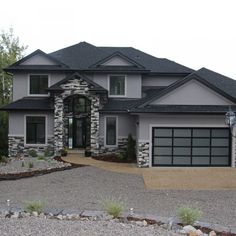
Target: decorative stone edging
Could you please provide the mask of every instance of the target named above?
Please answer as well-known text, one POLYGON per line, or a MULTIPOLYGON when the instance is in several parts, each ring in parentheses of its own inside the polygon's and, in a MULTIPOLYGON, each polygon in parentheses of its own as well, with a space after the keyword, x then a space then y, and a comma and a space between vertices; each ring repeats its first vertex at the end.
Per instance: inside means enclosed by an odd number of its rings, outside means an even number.
POLYGON ((165 229, 170 230, 185 235, 207 235, 212 236, 216 235, 231 236, 236 236, 236 232, 232 232, 230 228, 219 225, 202 222, 197 222, 199 223, 195 225, 195 229, 192 225, 182 227, 180 223, 176 221, 173 221, 173 218, 163 217, 157 215, 143 214, 136 214, 127 212, 117 219, 113 219, 113 216, 107 215, 105 211, 91 211, 87 210, 79 212, 72 212, 64 210, 46 210, 42 213, 38 214, 37 212, 28 213, 20 209, 13 211, 11 207, 9 211, 5 209, 0 210, 0 218, 18 218, 37 217, 46 219, 69 220, 94 220, 92 221, 105 220, 114 221, 124 223, 132 223, 139 226, 144 227, 150 225, 157 225, 165 229), (191 231, 194 234, 190 234, 191 231))
MULTIPOLYGON (((35 170, 31 170, 27 172, 8 173, 0 174, 0 181, 7 180, 15 180, 19 179, 24 178, 34 177, 47 174, 58 171, 68 170, 80 167, 83 167, 87 165, 75 164, 65 162, 66 163, 66 166, 59 167, 55 167, 44 169, 35 170)), ((64 161, 61 160, 61 162, 64 162, 64 161)))

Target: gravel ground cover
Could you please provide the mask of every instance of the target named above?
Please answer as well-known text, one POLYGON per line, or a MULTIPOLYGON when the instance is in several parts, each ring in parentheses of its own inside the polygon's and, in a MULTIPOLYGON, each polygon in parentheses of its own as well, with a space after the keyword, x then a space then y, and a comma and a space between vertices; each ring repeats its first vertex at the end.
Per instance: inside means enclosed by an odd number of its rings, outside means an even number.
POLYGON ((114 221, 92 221, 88 220, 80 221, 68 221, 50 220, 30 217, 26 219, 0 219, 0 229, 1 236, 26 236, 30 235, 45 236, 45 235, 56 236, 60 235, 61 236, 65 235, 76 236, 87 236, 91 235, 96 236, 123 236, 127 235, 132 236, 132 235, 137 236, 153 236, 151 235, 159 236, 157 235, 166 236, 174 236, 179 234, 172 232, 166 230, 160 227, 150 226, 143 227, 132 224, 128 224, 118 223, 114 221))
POLYGON ((53 173, 47 175, 12 181, 0 181, 0 208, 6 206, 6 199, 10 199, 12 207, 22 207, 27 201, 38 200, 42 200, 46 202, 46 207, 50 209, 64 209, 74 211, 89 210, 97 210, 102 209, 101 203, 107 198, 112 197, 122 198, 127 210, 132 207, 137 212, 155 213, 161 216, 171 217, 175 216, 177 208, 183 205, 200 208, 203 212, 202 221, 210 222, 236 228, 236 191, 209 191, 159 190, 147 190, 144 185, 142 177, 138 175, 115 173, 92 167, 85 167, 53 173))
POLYGON ((46 157, 42 159, 41 159, 37 157, 25 157, 23 159, 19 159, 13 158, 8 160, 10 161, 6 164, 2 163, 0 163, 0 174, 11 173, 25 172, 35 170, 40 170, 50 168, 58 168, 69 165, 71 164, 56 161, 51 157, 46 157), (29 168, 29 164, 32 163, 33 167, 29 168))

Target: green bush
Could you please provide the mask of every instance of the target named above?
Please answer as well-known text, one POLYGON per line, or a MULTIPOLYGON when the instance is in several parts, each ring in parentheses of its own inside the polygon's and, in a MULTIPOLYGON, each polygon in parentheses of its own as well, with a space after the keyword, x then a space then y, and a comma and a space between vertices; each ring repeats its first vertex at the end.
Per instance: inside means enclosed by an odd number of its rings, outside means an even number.
POLYGON ((66 148, 64 148, 60 150, 60 155, 63 156, 67 156, 68 152, 66 148))
POLYGON ((36 212, 39 214, 43 212, 44 206, 44 204, 40 201, 31 201, 33 202, 28 202, 25 207, 25 211, 29 213, 36 212))
POLYGON ((135 160, 136 158, 136 142, 133 138, 131 134, 128 135, 127 144, 127 148, 126 153, 128 161, 129 160, 135 160))
POLYGON ((54 155, 54 151, 52 146, 47 146, 47 147, 44 152, 44 156, 46 157, 50 157, 54 155))
POLYGON ((124 207, 123 208, 123 204, 120 200, 110 199, 109 200, 105 200, 105 203, 104 201, 103 206, 105 210, 109 215, 113 216, 113 218, 118 218, 123 211, 124 207))
POLYGON ((6 164, 8 162, 8 158, 5 156, 0 156, 0 163, 6 164))
POLYGON ((37 157, 38 156, 36 150, 32 149, 31 148, 28 152, 28 155, 31 157, 37 157))
POLYGON ((45 156, 40 156, 42 155, 38 156, 38 158, 36 159, 40 160, 44 160, 45 162, 46 158, 45 156))
POLYGON ((33 162, 29 162, 28 165, 29 170, 30 169, 34 167, 34 163, 33 162))
POLYGON ((177 211, 179 217, 183 225, 192 225, 201 217, 202 213, 199 209, 187 207, 180 207, 177 211))

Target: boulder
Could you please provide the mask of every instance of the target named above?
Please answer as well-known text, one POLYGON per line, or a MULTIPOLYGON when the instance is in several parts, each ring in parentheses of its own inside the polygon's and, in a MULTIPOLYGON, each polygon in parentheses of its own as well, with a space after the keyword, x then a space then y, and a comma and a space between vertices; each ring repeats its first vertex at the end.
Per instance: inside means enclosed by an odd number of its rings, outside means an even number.
POLYGON ((191 232, 195 232, 196 230, 193 226, 189 225, 185 226, 184 225, 183 230, 188 234, 191 232))

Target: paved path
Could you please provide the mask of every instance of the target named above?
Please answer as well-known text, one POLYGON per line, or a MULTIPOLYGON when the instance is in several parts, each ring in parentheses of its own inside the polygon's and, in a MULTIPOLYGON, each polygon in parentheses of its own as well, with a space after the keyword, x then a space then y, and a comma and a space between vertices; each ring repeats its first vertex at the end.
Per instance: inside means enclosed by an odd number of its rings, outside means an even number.
POLYGON ((83 157, 79 157, 78 154, 71 154, 67 157, 63 157, 64 160, 72 163, 88 165, 100 168, 106 170, 121 173, 137 174, 142 176, 145 184, 148 189, 161 189, 192 190, 236 190, 236 168, 228 168, 224 167, 214 168, 215 167, 207 168, 196 168, 192 167, 186 168, 172 167, 166 168, 160 167, 162 168, 137 168, 135 164, 129 164, 99 161, 92 158, 83 157))

